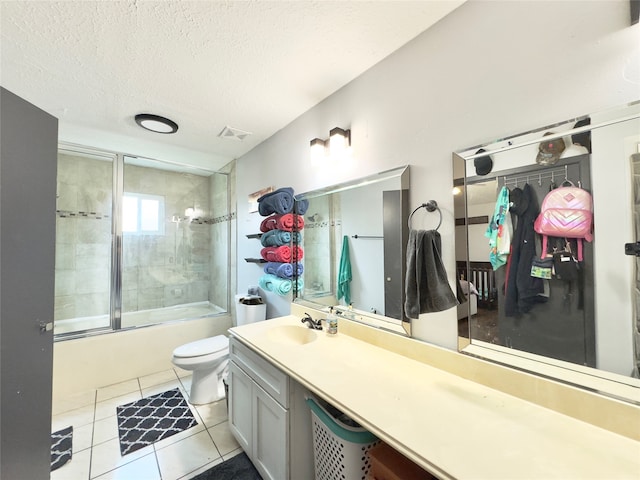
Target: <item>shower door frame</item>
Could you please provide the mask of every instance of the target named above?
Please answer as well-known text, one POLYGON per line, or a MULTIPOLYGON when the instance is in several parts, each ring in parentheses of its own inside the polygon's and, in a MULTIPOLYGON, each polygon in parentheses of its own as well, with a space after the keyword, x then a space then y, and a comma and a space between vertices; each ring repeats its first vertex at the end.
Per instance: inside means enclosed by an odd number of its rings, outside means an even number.
MULTIPOLYGON (((153 323, 127 327, 122 327, 123 269, 123 225, 122 200, 124 193, 124 171, 127 158, 133 159, 142 158, 158 163, 179 166, 204 172, 208 172, 212 175, 223 175, 227 177, 226 190, 227 213, 225 216, 230 222, 233 217, 231 213, 231 196, 229 186, 230 174, 224 172, 208 170, 204 168, 143 157, 133 154, 118 152, 65 142, 59 142, 58 147, 58 152, 64 151, 112 158, 112 187, 111 240, 110 280, 109 303, 109 325, 72 331, 58 334, 54 334, 54 342, 118 332, 139 328, 149 327, 157 325, 153 323)), ((231 248, 231 225, 229 224, 226 235, 227 241, 227 249, 231 248)), ((230 285, 230 265, 227 264, 226 273, 227 279, 227 285, 230 285)), ((231 289, 227 289, 227 304, 225 308, 228 314, 230 302, 229 298, 231 289)), ((177 319, 174 321, 181 321, 185 319, 177 319)))

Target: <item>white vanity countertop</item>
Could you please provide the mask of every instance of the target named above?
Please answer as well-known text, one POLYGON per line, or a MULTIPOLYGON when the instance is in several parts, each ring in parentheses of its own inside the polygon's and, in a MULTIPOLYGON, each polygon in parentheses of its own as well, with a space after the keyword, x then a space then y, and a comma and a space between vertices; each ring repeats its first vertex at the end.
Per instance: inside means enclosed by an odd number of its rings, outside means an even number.
POLYGON ((345 412, 392 446, 439 477, 463 479, 561 479, 566 480, 640 478, 640 443, 631 439, 531 403, 343 334, 331 337, 319 330, 314 341, 300 345, 276 328, 287 325, 301 326, 299 317, 287 316, 230 329, 230 333, 303 385, 345 412))

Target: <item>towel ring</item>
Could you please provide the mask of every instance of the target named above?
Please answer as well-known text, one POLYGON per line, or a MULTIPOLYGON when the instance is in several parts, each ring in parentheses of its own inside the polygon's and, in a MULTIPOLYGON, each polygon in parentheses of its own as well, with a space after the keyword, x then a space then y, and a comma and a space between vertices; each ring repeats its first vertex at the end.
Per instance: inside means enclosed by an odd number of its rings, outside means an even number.
POLYGON ((439 222, 435 229, 437 231, 441 225, 442 221, 442 213, 435 200, 431 200, 426 203, 421 204, 420 206, 416 207, 410 215, 408 219, 408 226, 411 231, 411 219, 415 212, 421 208, 425 208, 429 212, 433 212, 437 210, 439 214, 439 222))

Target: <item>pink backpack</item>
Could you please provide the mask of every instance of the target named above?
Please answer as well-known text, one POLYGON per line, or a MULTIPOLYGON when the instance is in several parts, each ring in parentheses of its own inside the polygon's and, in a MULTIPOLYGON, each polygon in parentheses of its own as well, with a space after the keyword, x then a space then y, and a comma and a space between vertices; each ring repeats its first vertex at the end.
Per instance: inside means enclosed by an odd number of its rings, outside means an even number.
POLYGON ((537 233, 542 235, 542 257, 546 257, 548 236, 578 239, 578 262, 583 260, 582 238, 590 243, 593 238, 592 232, 593 212, 592 198, 589 192, 572 184, 568 186, 562 186, 550 191, 545 197, 542 203, 540 212, 534 224, 534 229, 537 233))

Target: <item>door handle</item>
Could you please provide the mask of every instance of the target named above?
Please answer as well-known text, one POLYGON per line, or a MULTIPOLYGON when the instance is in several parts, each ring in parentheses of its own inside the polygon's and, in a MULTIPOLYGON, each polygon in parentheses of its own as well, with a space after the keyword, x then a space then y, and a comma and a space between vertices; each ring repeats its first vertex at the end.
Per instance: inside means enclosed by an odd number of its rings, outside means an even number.
POLYGON ((53 322, 49 322, 39 321, 38 324, 41 334, 52 330, 53 328, 53 322))
POLYGON ((640 242, 637 242, 633 243, 626 243, 625 246, 625 254, 628 255, 636 256, 640 256, 640 242))

